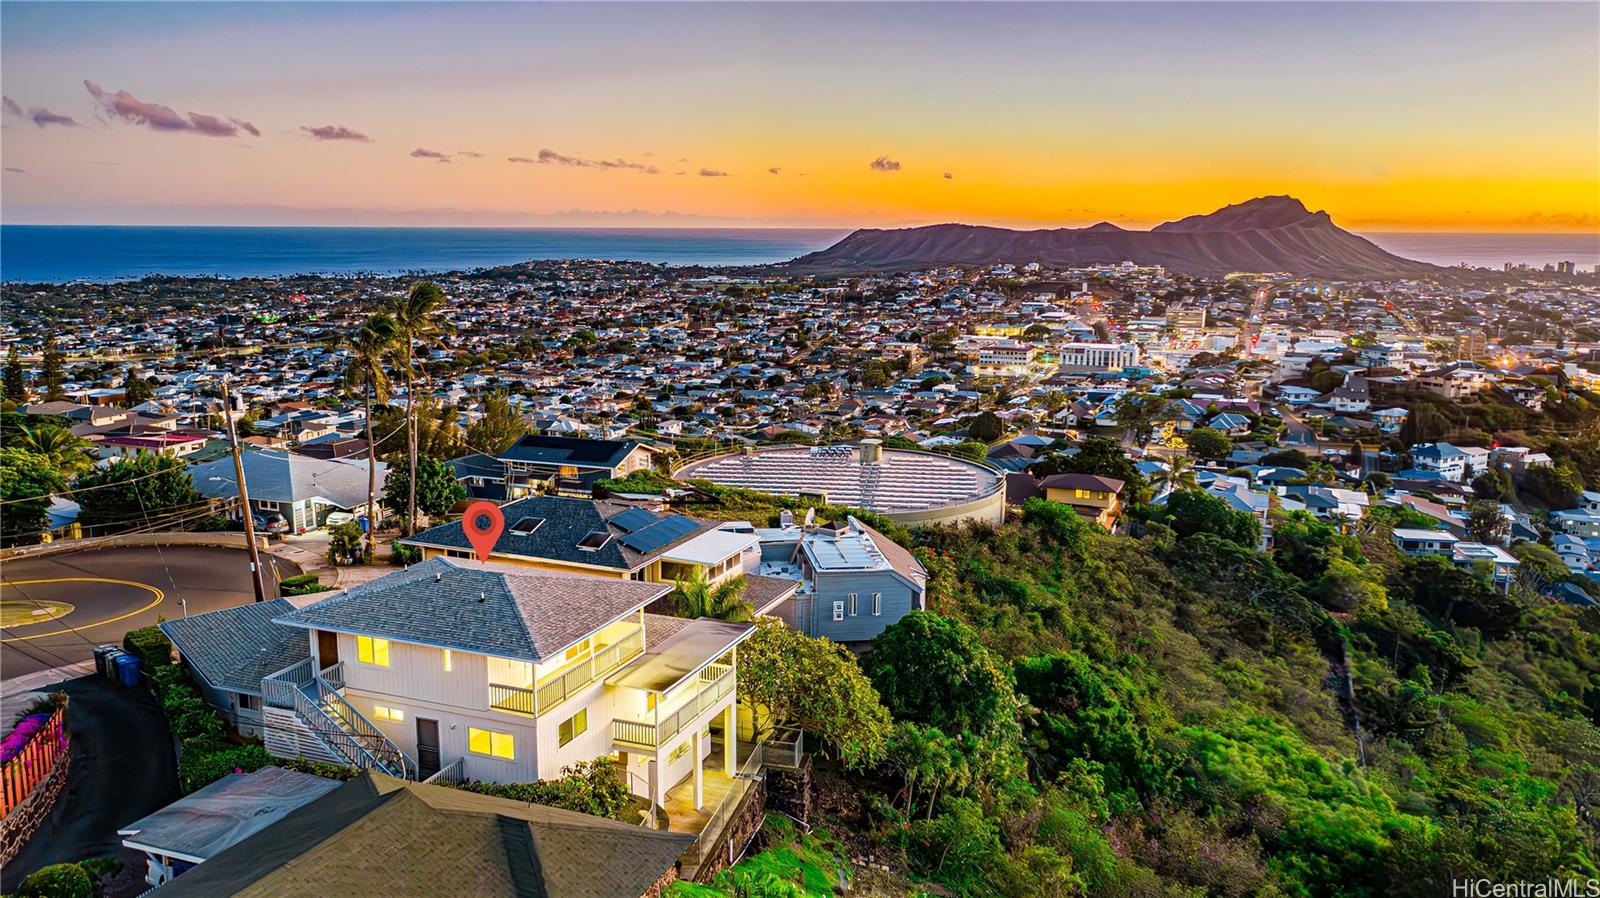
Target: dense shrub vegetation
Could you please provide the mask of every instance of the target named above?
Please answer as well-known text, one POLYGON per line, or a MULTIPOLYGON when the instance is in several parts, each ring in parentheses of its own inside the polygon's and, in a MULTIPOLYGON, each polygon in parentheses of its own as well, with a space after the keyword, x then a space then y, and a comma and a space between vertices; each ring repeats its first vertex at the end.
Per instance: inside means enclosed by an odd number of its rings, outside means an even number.
POLYGON ((1378 514, 1358 536, 1298 515, 1275 519, 1275 549, 1257 552, 1255 521, 1194 496, 1137 514, 1139 537, 1112 536, 1083 523, 1071 509, 1033 499, 1012 524, 919 531, 916 551, 930 570, 929 612, 912 614, 887 630, 860 663, 893 719, 889 748, 878 768, 846 775, 863 807, 861 825, 880 849, 897 852, 910 876, 965 896, 1178 895, 1368 896, 1448 894, 1451 879, 1486 877, 1497 881, 1594 876, 1600 851, 1592 803, 1600 789, 1600 620, 1591 612, 1492 586, 1484 572, 1396 554, 1388 542, 1392 516, 1378 514))

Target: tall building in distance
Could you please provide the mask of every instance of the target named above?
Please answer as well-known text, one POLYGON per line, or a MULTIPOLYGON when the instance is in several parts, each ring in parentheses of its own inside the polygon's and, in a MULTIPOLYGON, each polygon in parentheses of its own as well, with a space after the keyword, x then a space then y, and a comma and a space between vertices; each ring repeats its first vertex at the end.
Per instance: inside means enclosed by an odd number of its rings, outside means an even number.
POLYGON ((1070 372, 1115 371, 1138 366, 1140 359, 1140 349, 1136 343, 1067 343, 1061 347, 1061 370, 1070 372))

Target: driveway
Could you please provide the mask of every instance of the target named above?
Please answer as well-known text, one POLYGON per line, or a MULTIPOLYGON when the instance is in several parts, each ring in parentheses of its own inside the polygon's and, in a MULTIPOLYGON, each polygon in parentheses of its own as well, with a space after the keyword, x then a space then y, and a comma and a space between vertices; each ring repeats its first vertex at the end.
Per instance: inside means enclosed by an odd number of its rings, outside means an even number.
MULTIPOLYGON (((85 550, 67 554, 8 560, 0 571, 0 602, 8 611, 7 625, 0 633, 0 667, 7 679, 90 659, 95 644, 119 644, 128 630, 149 626, 161 619, 171 619, 236 605, 253 600, 246 553, 242 549, 144 546, 85 550), (39 622, 15 624, 31 610, 49 611, 39 622)), ((263 560, 279 579, 299 573, 298 564, 264 555, 263 560)))
POLYGON ((65 785, 46 819, 15 859, 0 872, 5 890, 12 891, 23 876, 47 864, 118 854, 123 850, 116 830, 180 798, 173 744, 164 714, 148 687, 125 689, 101 677, 90 675, 66 682, 59 687, 69 695, 67 723, 73 757, 65 785))

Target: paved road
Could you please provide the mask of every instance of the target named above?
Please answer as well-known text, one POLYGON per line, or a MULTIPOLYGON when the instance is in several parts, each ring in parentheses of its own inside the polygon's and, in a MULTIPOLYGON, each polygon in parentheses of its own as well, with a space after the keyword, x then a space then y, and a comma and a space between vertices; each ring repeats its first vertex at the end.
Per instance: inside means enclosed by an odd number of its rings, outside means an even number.
POLYGON ((69 695, 67 726, 73 752, 67 780, 48 816, 15 859, 0 872, 8 892, 28 873, 48 864, 119 854, 122 849, 116 830, 178 799, 179 795, 174 749, 163 711, 147 687, 124 689, 101 677, 87 675, 58 687, 69 695))
MULTIPOLYGON (((253 599, 244 550, 198 547, 127 547, 86 550, 63 555, 7 561, 0 566, 0 599, 9 602, 67 602, 75 608, 72 613, 57 620, 0 630, 0 670, 7 679, 92 658, 93 645, 119 642, 128 630, 151 625, 163 618, 170 619, 236 605, 253 599)), ((263 556, 264 563, 277 565, 279 578, 299 573, 294 563, 263 556)))

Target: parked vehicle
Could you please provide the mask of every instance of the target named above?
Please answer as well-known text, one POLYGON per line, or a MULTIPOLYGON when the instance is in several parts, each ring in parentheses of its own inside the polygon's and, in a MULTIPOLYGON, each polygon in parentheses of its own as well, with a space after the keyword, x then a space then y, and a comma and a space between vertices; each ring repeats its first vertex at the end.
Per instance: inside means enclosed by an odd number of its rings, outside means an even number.
POLYGON ((260 532, 279 535, 288 533, 290 529, 288 521, 279 513, 259 513, 252 516, 255 529, 260 532))
POLYGON ((332 527, 349 523, 355 523, 357 519, 353 513, 340 511, 336 511, 329 514, 323 523, 325 527, 332 527))

